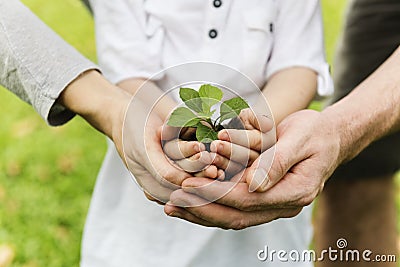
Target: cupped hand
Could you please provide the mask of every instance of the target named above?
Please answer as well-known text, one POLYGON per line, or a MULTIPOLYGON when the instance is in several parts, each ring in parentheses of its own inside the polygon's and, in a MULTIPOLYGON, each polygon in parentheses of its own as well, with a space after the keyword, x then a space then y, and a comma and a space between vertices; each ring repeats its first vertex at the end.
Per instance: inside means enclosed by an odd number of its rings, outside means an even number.
POLYGON ((274 155, 268 155, 269 149, 261 155, 259 162, 255 163, 243 173, 246 180, 259 176, 262 192, 250 192, 247 183, 238 183, 232 186, 227 182, 218 182, 200 178, 191 178, 184 181, 182 190, 178 190, 171 194, 170 205, 166 205, 164 209, 166 214, 207 226, 213 226, 228 229, 240 229, 268 222, 279 218, 292 217, 299 213, 303 207, 309 205, 322 190, 326 181, 340 163, 340 137, 335 128, 335 123, 327 118, 324 113, 307 110, 294 113, 281 122, 277 129, 278 140, 275 146, 274 160, 270 169, 265 169, 263 165, 264 160, 269 160, 274 155), (201 206, 193 206, 193 204, 200 203, 202 199, 213 199, 222 192, 226 192, 226 187, 235 186, 228 193, 213 203, 201 206))
POLYGON ((123 134, 123 155, 128 168, 147 195, 152 200, 156 199, 164 203, 169 200, 169 196, 172 191, 179 188, 179 183, 191 175, 171 163, 164 154, 161 142, 161 127, 164 122, 155 112, 149 112, 146 105, 138 100, 129 106, 126 113, 123 134))
POLYGON ((176 105, 175 101, 164 95, 164 93, 157 85, 150 81, 146 81, 138 79, 129 79, 117 84, 132 96, 125 107, 125 114, 120 127, 115 127, 121 131, 115 135, 120 136, 121 142, 115 142, 118 149, 128 168, 149 199, 161 203, 166 203, 169 199, 171 192, 179 188, 183 180, 193 176, 184 171, 165 156, 162 145, 162 136, 166 134, 176 134, 172 131, 163 131, 163 127, 168 114, 176 105))

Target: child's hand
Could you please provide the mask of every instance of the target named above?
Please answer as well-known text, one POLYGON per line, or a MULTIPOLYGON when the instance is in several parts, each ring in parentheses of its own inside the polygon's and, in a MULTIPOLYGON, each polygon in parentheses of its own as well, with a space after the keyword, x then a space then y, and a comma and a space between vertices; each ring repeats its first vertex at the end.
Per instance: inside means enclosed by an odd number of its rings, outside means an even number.
POLYGON ((244 126, 245 130, 231 129, 225 129, 219 132, 218 137, 221 140, 214 141, 211 145, 211 152, 215 153, 213 164, 219 168, 224 169, 229 176, 234 176, 246 167, 250 166, 259 156, 263 152, 272 146, 276 142, 274 127, 273 120, 265 116, 260 115, 256 115, 249 109, 245 109, 240 113, 239 118, 244 126))
MULTIPOLYGON (((204 177, 213 179, 217 178, 221 180, 225 179, 225 174, 223 170, 218 170, 216 166, 212 165, 213 159, 212 155, 206 151, 205 145, 196 141, 186 141, 176 138, 178 134, 177 132, 173 133, 171 129, 167 129, 164 138, 165 139, 175 138, 165 142, 163 148, 164 152, 174 163, 187 172, 192 174, 197 177, 204 177)), ((181 132, 179 138, 189 139, 195 133, 195 129, 191 128, 184 128, 181 132)))
POLYGON ((206 151, 205 145, 199 142, 195 141, 186 141, 179 139, 175 139, 168 141, 164 144, 164 151, 167 156, 176 164, 181 168, 187 172, 192 174, 197 177, 203 177, 215 179, 216 178, 220 179, 224 179, 224 173, 222 170, 218 170, 216 166, 211 164, 213 161, 212 154, 206 151))

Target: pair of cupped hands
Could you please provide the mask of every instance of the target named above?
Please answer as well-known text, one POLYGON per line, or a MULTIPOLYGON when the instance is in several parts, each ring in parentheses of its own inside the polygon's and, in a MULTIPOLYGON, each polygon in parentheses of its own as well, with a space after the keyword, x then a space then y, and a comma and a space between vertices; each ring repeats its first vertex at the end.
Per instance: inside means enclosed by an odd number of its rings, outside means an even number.
MULTIPOLYGON (((123 156, 125 163, 139 185, 143 190, 148 199, 164 205, 164 211, 167 215, 180 218, 201 225, 226 229, 241 229, 269 222, 276 219, 296 216, 303 208, 311 203, 323 188, 324 183, 336 166, 327 158, 335 154, 321 154, 323 147, 330 144, 323 143, 325 138, 313 138, 313 132, 318 136, 324 136, 320 131, 331 130, 319 126, 323 120, 320 113, 311 111, 300 111, 288 117, 275 128, 271 119, 266 116, 255 114, 249 109, 244 110, 238 115, 245 129, 224 129, 218 133, 218 140, 212 142, 208 152, 204 144, 194 141, 183 141, 178 138, 190 133, 191 129, 182 129, 166 126, 167 118, 141 100, 130 104, 125 115, 122 137, 123 151, 118 150, 123 156)), ((332 148, 336 147, 336 143, 332 143, 332 148)))
MULTIPOLYGON (((195 139, 196 128, 177 128, 169 126, 164 126, 162 130, 163 149, 166 155, 174 163, 172 163, 195 177, 214 179, 221 181, 242 182, 248 183, 250 192, 258 190, 262 192, 268 183, 265 173, 257 179, 251 179, 250 175, 244 176, 245 169, 255 164, 259 164, 259 157, 261 153, 272 147, 275 142, 275 134, 273 131, 273 120, 265 116, 256 116, 249 107, 241 111, 238 117, 234 119, 222 130, 218 134, 218 139, 209 143, 203 143, 196 141, 190 141, 195 139)), ((172 181, 180 186, 185 181, 172 181)))

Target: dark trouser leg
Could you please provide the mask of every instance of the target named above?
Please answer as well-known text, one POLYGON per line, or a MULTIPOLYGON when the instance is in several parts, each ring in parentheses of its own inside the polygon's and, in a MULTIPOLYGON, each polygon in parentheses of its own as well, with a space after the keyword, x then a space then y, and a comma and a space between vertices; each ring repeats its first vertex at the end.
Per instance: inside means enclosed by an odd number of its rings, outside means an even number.
MULTIPOLYGON (((336 243, 339 238, 345 238, 348 244, 347 248, 362 251, 368 249, 373 252, 372 259, 376 254, 385 255, 396 255, 397 251, 396 247, 397 243, 395 195, 395 187, 392 177, 375 177, 376 179, 350 181, 340 180, 327 186, 323 193, 318 200, 318 211, 316 217, 315 241, 317 251, 321 251, 330 247, 337 250, 336 243)), ((325 257, 325 261, 317 264, 316 267, 328 267, 335 266, 339 267, 386 266, 397 266, 396 262, 349 262, 331 261, 325 257)))
MULTIPOLYGON (((368 249, 378 254, 396 254, 397 250, 396 244, 397 236, 393 175, 400 165, 400 133, 385 138, 373 144, 352 161, 338 169, 330 179, 320 197, 317 208, 315 241, 317 250, 336 248, 336 242, 338 238, 346 238, 349 248, 368 249)), ((335 64, 335 82, 336 90, 335 101, 346 95, 383 63, 400 44, 400 0, 353 0, 349 2, 350 8, 346 22, 342 40, 340 44, 335 64)), ((397 266, 393 263, 336 262, 325 261, 317 266, 397 266)))

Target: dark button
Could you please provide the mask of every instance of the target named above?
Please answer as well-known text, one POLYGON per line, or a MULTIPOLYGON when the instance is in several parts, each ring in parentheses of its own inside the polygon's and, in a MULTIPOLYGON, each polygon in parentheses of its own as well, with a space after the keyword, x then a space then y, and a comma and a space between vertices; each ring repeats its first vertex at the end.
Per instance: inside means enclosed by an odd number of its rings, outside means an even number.
POLYGON ((218 32, 214 29, 211 29, 209 32, 209 37, 213 39, 217 37, 218 36, 218 32))
POLYGON ((222 6, 222 1, 220 0, 214 0, 213 4, 214 6, 214 7, 218 8, 222 6))

